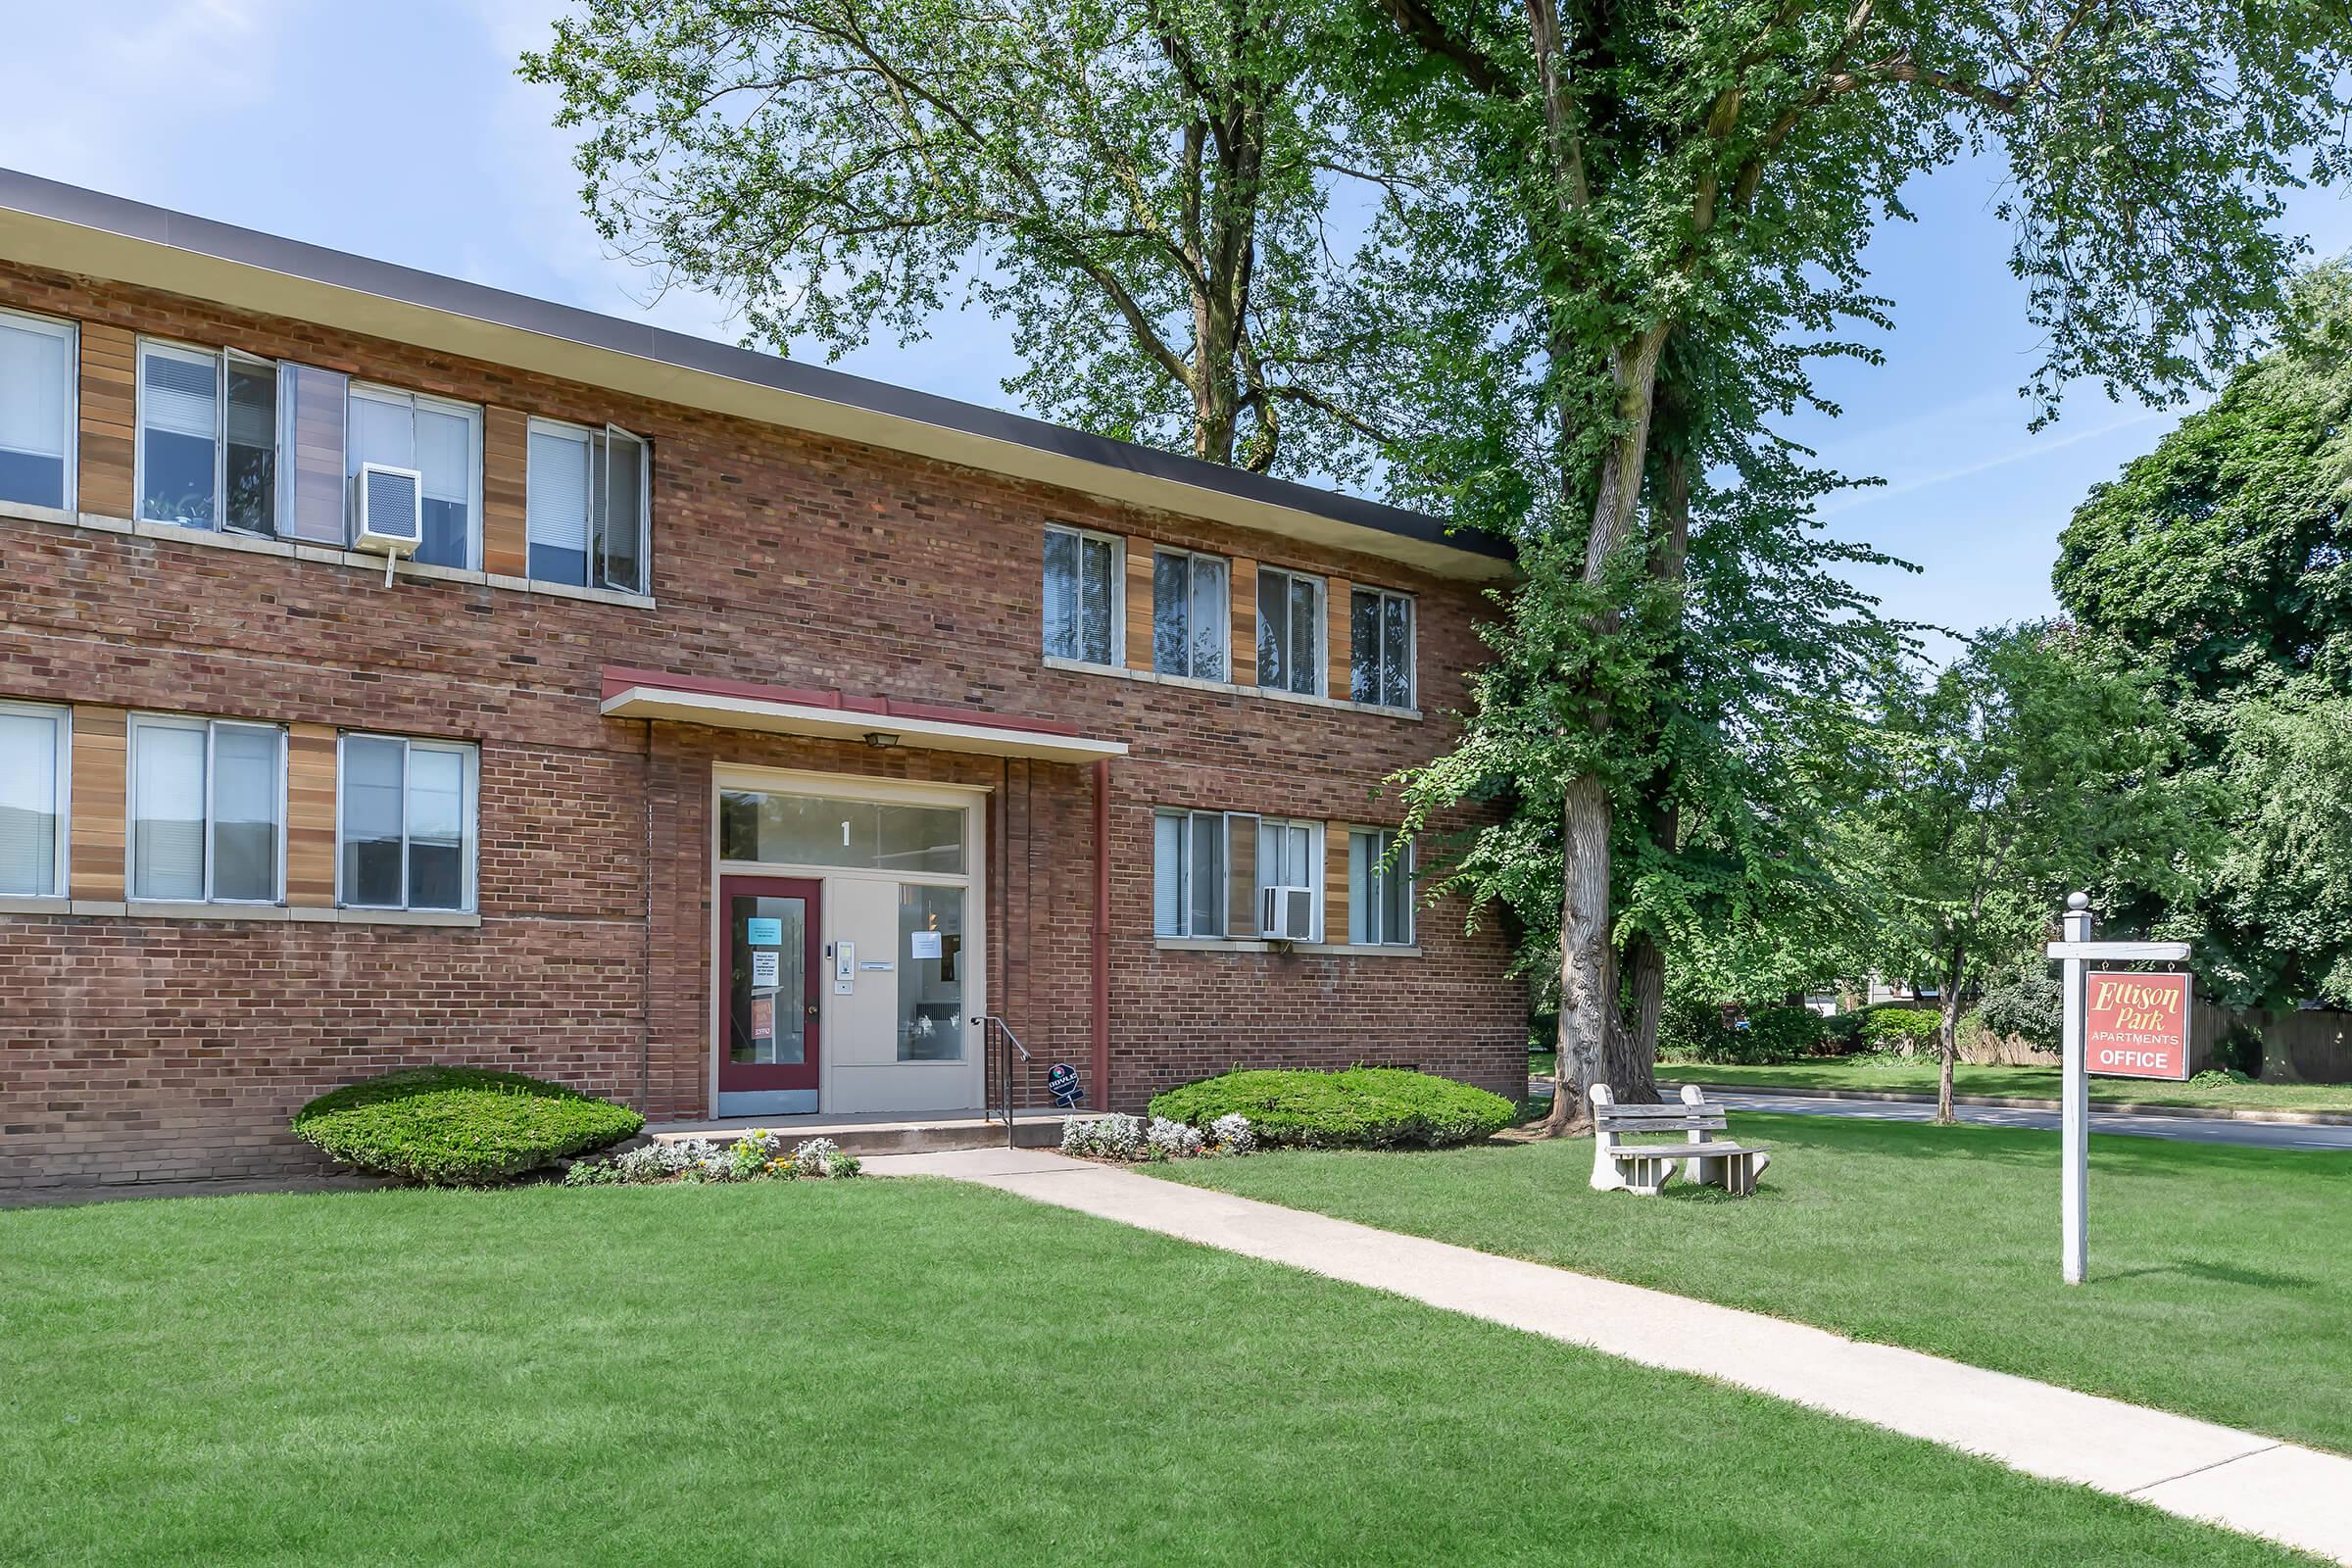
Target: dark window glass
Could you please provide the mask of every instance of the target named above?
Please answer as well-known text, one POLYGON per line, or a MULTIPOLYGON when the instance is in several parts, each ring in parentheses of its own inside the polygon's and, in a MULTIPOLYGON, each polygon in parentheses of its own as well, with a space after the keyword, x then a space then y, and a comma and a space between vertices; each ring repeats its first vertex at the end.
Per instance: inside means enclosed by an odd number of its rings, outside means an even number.
POLYGON ((1358 591, 1351 596, 1350 614, 1350 699, 1362 703, 1380 702, 1380 599, 1377 594, 1358 591))
POLYGON ((1153 559, 1153 667, 1156 672, 1183 675, 1190 674, 1190 575, 1187 557, 1160 552, 1153 559))
POLYGON ((62 459, 16 452, 0 448, 0 498, 27 505, 60 508, 64 506, 66 466, 62 459))

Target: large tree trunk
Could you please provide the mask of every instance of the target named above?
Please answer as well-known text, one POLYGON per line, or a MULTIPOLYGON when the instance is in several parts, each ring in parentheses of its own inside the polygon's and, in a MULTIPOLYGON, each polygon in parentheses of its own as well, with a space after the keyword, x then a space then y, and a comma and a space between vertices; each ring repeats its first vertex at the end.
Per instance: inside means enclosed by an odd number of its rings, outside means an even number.
POLYGON ((1941 1124, 1954 1121, 1953 1100, 1962 966, 1959 953, 1955 952, 1945 976, 1939 1004, 1938 1044, 1938 1079, 1936 1120, 1941 1124))
POLYGON ((1625 968, 1632 1011, 1631 1028, 1613 1030, 1606 1075, 1616 1099, 1624 1102, 1654 1102, 1659 1097, 1655 1075, 1657 1041, 1664 995, 1665 952, 1654 939, 1645 933, 1636 935, 1626 948, 1625 968))
POLYGON ((1569 782, 1563 803, 1564 881, 1561 917, 1562 961, 1554 1099, 1544 1129, 1555 1134, 1583 1132, 1592 1125, 1590 1090, 1606 1080, 1607 1039, 1618 1006, 1609 932, 1612 810, 1604 781, 1593 775, 1569 782))

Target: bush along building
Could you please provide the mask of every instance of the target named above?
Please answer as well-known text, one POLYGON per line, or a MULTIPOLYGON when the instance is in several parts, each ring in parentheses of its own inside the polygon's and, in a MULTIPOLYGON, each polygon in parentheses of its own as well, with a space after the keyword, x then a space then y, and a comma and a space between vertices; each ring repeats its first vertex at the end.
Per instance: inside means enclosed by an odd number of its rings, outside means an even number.
POLYGON ((399 1066, 437 1061, 523 1071, 628 1103, 658 1121, 978 1108, 993 1098, 998 1019, 1031 1054, 1011 1088, 1038 1102, 1049 1063, 1073 1066, 1086 1103, 1134 1111, 1166 1087, 1235 1066, 1411 1065, 1515 1095, 1524 1077, 1524 1005, 1500 935, 1415 897, 1388 776, 1448 745, 1486 590, 1509 572, 1508 552, 1412 514, 3 172, 0 176, 0 1186, 267 1174, 311 1164, 286 1118, 319 1092, 399 1066))

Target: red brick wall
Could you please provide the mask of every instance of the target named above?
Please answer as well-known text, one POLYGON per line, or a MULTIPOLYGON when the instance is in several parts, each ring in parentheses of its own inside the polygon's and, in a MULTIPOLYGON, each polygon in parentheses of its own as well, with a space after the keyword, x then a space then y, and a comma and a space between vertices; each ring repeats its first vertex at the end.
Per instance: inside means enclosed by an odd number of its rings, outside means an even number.
POLYGON ((655 442, 653 611, 376 572, 0 517, 0 697, 142 707, 473 740, 482 747, 479 929, 0 914, 0 1184, 250 1173, 304 1163, 283 1120, 304 1099, 357 1076, 422 1059, 500 1062, 646 1104, 658 1118, 706 1110, 710 766, 714 760, 967 783, 990 788, 991 999, 1040 1056, 1091 1065, 1090 946, 1095 885, 1091 777, 1082 767, 804 741, 601 717, 598 673, 609 662, 1063 718, 1134 749, 1112 766, 1111 1100, 1132 1110, 1156 1088, 1235 1063, 1408 1061, 1508 1092, 1522 1080, 1523 1004, 1497 934, 1464 937, 1459 908, 1423 911, 1420 958, 1171 952, 1152 939, 1152 808, 1162 804, 1380 822, 1399 814, 1382 780, 1444 747, 1476 645, 1476 591, 1370 559, 370 340, 0 264, 0 305, 341 368, 373 380, 552 417, 619 422, 655 442), (1045 667, 1039 658, 1041 524, 1052 519, 1418 593, 1422 721, 1045 667))

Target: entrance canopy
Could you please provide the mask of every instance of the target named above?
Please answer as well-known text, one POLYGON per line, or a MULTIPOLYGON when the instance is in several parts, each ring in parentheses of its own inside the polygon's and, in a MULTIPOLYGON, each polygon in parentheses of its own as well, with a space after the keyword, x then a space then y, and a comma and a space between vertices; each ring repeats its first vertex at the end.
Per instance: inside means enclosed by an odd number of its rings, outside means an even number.
POLYGON ((1127 743, 1081 736, 1074 724, 1057 720, 930 706, 882 697, 860 697, 837 691, 781 687, 620 666, 604 667, 601 710, 606 716, 650 719, 838 740, 1078 763, 1125 756, 1127 743))

